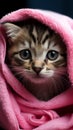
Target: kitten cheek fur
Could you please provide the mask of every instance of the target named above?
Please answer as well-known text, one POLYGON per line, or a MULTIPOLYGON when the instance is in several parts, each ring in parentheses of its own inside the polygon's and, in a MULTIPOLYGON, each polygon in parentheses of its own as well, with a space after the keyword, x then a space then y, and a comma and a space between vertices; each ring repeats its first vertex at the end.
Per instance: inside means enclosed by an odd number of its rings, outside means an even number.
MULTIPOLYGON (((71 86, 68 90, 52 99, 46 102, 37 100, 36 98, 27 91, 26 90, 16 79, 10 71, 8 67, 5 63, 6 49, 6 40, 2 29, 2 25, 0 25, 0 70, 0 126, 5 129, 10 130, 26 129, 33 130, 31 129, 38 130, 48 130, 46 129, 53 130, 59 130, 57 129, 64 130, 64 129, 67 130, 67 129, 72 130, 73 128, 73 89, 71 86)), ((73 60, 73 20, 70 18, 66 16, 62 15, 52 12, 39 10, 33 9, 20 9, 22 10, 15 11, 3 17, 0 21, 0 23, 11 22, 16 22, 23 21, 26 19, 30 18, 30 17, 38 20, 48 26, 60 35, 63 39, 67 47, 67 68, 70 80, 73 85, 73 60)))

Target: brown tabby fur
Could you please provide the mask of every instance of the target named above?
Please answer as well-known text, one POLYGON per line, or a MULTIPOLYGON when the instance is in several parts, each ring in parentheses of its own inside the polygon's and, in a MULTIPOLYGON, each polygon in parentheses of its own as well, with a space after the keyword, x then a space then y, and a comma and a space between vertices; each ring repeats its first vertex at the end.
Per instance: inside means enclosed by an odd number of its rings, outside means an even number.
POLYGON ((26 88, 29 92, 30 92, 40 100, 42 100, 46 101, 61 93, 67 89, 70 85, 70 84, 67 72, 67 66, 66 51, 66 47, 63 41, 59 35, 49 28, 43 24, 35 20, 29 20, 31 19, 27 20, 26 21, 23 26, 20 27, 20 26, 13 24, 9 23, 5 23, 4 26, 4 27, 6 31, 8 45, 7 48, 6 62, 14 74, 21 82, 26 88))

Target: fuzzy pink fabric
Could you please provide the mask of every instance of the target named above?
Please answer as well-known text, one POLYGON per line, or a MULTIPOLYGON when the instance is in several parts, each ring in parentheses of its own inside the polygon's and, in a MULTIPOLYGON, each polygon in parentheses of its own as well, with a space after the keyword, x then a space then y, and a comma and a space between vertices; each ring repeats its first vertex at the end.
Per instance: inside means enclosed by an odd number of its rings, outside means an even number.
MULTIPOLYGON (((71 87, 66 91, 50 100, 46 102, 44 101, 40 101, 37 99, 25 89, 22 85, 14 76, 11 72, 8 67, 5 63, 6 47, 6 41, 3 30, 2 25, 0 25, 0 127, 4 128, 6 130, 73 130, 73 87, 71 87)), ((15 11, 3 17, 0 21, 0 23, 7 22, 23 21, 28 18, 34 18, 47 25, 60 35, 62 37, 66 44, 67 48, 68 71, 71 82, 73 85, 73 20, 70 18, 66 16, 59 14, 53 12, 40 10, 32 9, 22 9, 15 11)))

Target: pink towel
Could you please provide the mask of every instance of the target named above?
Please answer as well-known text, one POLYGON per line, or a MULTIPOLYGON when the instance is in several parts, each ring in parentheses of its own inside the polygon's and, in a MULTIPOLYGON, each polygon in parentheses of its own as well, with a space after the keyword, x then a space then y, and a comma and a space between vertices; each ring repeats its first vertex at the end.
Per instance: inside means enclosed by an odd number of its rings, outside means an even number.
MULTIPOLYGON (((40 101, 37 99, 25 89, 22 85, 14 76, 11 72, 7 65, 5 64, 6 46, 6 40, 3 31, 2 25, 0 25, 0 127, 4 128, 6 130, 73 130, 73 87, 71 87, 66 91, 57 96, 46 102, 44 101, 40 101)), ((39 10, 33 9, 21 9, 16 11, 15 11, 3 17, 0 21, 0 23, 7 22, 23 21, 28 18, 34 18, 47 25, 61 36, 64 40, 66 44, 67 48, 67 58, 68 64, 67 64, 69 76, 71 82, 73 85, 73 20, 70 18, 66 16, 56 13, 48 11, 39 10)))

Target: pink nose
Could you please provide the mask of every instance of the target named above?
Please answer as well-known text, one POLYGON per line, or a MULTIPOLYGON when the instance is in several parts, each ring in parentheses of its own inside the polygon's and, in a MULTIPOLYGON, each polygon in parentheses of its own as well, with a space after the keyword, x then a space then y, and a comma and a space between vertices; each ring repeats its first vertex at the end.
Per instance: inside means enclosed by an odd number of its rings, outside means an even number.
POLYGON ((34 65, 33 69, 38 75, 42 69, 42 67, 35 67, 34 65))

